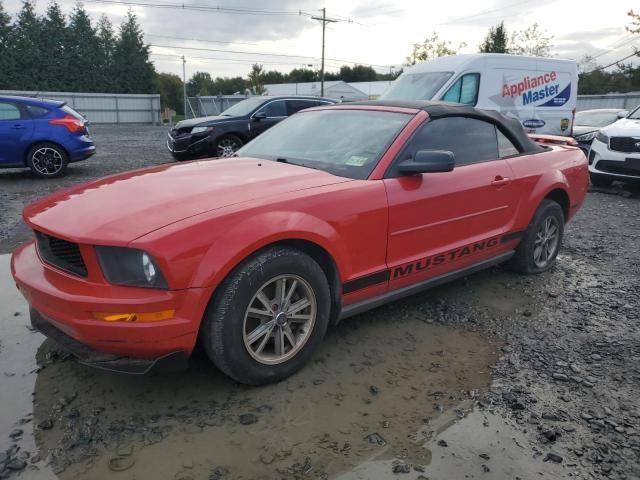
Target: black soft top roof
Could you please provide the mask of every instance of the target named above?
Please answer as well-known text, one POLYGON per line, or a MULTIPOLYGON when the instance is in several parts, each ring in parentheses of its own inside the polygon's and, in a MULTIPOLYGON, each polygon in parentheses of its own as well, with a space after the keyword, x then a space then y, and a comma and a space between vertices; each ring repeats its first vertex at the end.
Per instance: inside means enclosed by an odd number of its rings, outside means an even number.
POLYGON ((439 118, 457 116, 473 118, 489 122, 495 124, 501 131, 505 135, 524 153, 534 153, 544 150, 530 138, 524 130, 518 119, 507 117, 498 111, 479 109, 465 105, 438 101, 386 101, 382 100, 378 101, 371 101, 351 102, 347 105, 364 105, 408 108, 422 110, 426 111, 432 119, 439 118))

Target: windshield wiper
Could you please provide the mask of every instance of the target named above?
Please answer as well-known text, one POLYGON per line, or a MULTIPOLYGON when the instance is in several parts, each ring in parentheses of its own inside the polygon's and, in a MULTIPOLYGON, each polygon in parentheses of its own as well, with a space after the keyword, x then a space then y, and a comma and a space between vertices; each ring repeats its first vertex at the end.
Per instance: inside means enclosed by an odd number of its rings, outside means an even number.
POLYGON ((276 160, 277 162, 289 164, 290 163, 288 159, 281 157, 276 158, 276 160))

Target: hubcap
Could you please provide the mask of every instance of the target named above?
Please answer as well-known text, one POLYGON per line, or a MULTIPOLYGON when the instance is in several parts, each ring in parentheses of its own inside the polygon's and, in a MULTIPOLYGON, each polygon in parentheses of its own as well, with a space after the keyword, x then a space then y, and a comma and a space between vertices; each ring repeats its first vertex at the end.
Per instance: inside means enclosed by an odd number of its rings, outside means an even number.
POLYGON ((62 155, 55 149, 46 147, 42 147, 35 151, 32 157, 32 163, 34 168, 40 173, 44 175, 51 175, 57 173, 62 168, 63 162, 62 155))
POLYGON ((551 216, 547 217, 536 234, 533 253, 534 257, 534 262, 537 267, 542 268, 546 267, 553 258, 557 250, 559 242, 559 227, 557 219, 551 216))
POLYGON ((217 148, 217 153, 218 157, 231 157, 239 148, 237 142, 229 138, 224 138, 218 143, 217 148))
POLYGON ((317 311, 315 294, 309 283, 297 275, 281 275, 270 280, 263 285, 252 298, 245 313, 243 331, 244 344, 251 356, 258 362, 272 365, 282 363, 296 355, 306 343, 314 327, 317 311))

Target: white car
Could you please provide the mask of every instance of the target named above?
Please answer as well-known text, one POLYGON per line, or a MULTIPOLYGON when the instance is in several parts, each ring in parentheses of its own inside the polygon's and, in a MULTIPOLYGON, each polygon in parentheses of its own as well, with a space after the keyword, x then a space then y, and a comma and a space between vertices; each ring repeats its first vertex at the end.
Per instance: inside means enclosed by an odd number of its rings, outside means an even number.
POLYGON ((629 181, 640 181, 640 105, 626 117, 610 125, 599 130, 591 146, 588 157, 591 183, 596 186, 605 187, 610 185, 614 180, 629 181))

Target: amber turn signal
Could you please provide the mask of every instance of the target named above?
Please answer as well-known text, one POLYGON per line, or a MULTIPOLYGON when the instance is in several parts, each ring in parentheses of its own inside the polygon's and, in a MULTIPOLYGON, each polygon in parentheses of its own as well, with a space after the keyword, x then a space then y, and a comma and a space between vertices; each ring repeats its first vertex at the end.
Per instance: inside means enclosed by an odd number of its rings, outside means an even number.
POLYGON ((137 313, 116 313, 94 312, 93 315, 95 319, 111 322, 150 322, 167 320, 173 318, 176 310, 163 310, 165 311, 137 313))

